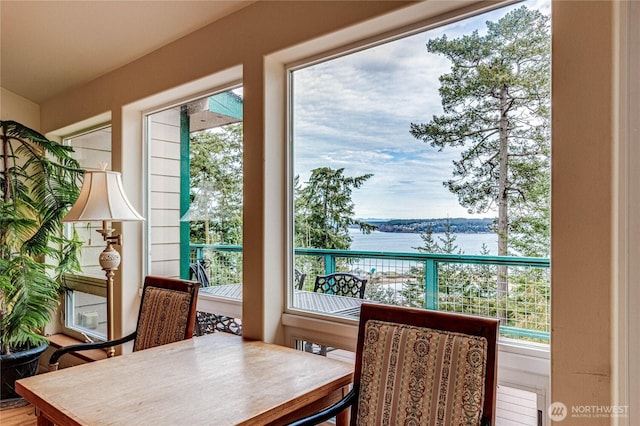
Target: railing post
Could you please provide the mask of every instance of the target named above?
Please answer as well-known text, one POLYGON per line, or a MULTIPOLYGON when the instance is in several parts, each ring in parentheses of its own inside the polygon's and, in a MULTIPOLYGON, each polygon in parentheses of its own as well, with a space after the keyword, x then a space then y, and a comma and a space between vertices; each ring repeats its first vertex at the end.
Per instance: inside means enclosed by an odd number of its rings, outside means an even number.
POLYGON ((438 308, 438 277, 437 262, 432 259, 425 259, 425 271, 424 275, 425 281, 425 298, 424 305, 426 309, 437 310, 438 308))
POLYGON ((332 254, 327 254, 324 256, 325 262, 325 275, 327 275, 336 272, 336 265, 335 256, 332 254))
MULTIPOLYGON (((186 213, 190 207, 190 126, 189 117, 186 106, 182 106, 180 114, 180 207, 180 218, 186 213)), ((190 261, 190 222, 186 221, 179 222, 180 236, 180 276, 184 279, 188 279, 190 275, 189 269, 190 261)))

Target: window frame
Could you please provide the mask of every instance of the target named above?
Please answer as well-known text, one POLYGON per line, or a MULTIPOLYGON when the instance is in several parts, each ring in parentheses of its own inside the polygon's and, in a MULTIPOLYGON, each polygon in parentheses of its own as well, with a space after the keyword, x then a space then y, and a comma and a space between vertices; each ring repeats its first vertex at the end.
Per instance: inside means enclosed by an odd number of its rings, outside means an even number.
MULTIPOLYGON (((326 61, 434 28, 507 6, 515 2, 507 0, 488 5, 484 4, 474 4, 467 8, 426 19, 406 25, 400 24, 373 35, 357 37, 338 47, 313 49, 313 44, 274 55, 273 59, 282 66, 286 102, 284 107, 286 135, 285 152, 286 230, 285 253, 286 261, 286 282, 284 304, 284 311, 281 318, 286 344, 291 347, 296 347, 297 341, 308 341, 335 347, 339 349, 354 351, 357 337, 357 320, 343 317, 302 310, 293 306, 294 271, 294 198, 293 189, 294 167, 293 124, 291 119, 293 112, 292 71, 326 61)), ((535 392, 537 396, 537 408, 542 414, 542 424, 547 426, 550 422, 545 410, 551 402, 550 357, 550 344, 544 345, 523 343, 515 340, 501 337, 498 343, 498 349, 500 354, 498 367, 499 383, 512 387, 535 392)))
MULTIPOLYGON (((63 334, 82 341, 107 341, 106 332, 105 334, 93 332, 88 329, 73 326, 75 320, 71 317, 75 314, 73 307, 74 290, 84 293, 105 298, 105 305, 107 294, 106 276, 103 278, 95 274, 79 273, 66 273, 63 277, 63 293, 60 306, 61 318, 61 329, 63 334)), ((101 122, 101 123, 73 132, 64 135, 61 138, 64 145, 73 147, 71 139, 75 138, 105 129, 112 129, 112 122, 101 122)), ((66 224, 63 232, 70 233, 74 224, 66 224)), ((92 231, 96 227, 90 227, 92 231)), ((112 137, 109 143, 112 144, 112 137)), ((80 167, 85 167, 81 163, 80 167)))
POLYGON ((306 68, 360 52, 418 34, 506 7, 512 6, 515 2, 507 0, 490 6, 462 9, 457 15, 455 11, 439 19, 437 17, 416 23, 409 26, 401 26, 397 28, 372 37, 367 37, 344 46, 328 50, 321 51, 310 55, 293 59, 284 64, 286 95, 286 122, 287 132, 286 149, 287 173, 286 177, 287 195, 287 247, 288 264, 285 312, 292 313, 349 324, 357 324, 357 320, 329 314, 308 311, 294 306, 293 302, 295 245, 294 240, 294 221, 295 213, 293 184, 295 173, 295 159, 293 133, 294 96, 293 85, 294 80, 293 75, 295 71, 306 68))
MULTIPOLYGON (((146 181, 145 198, 144 202, 147 207, 146 216, 150 219, 145 222, 145 244, 144 267, 146 273, 153 273, 153 259, 151 253, 152 242, 149 237, 152 228, 151 177, 151 169, 152 153, 149 145, 152 140, 151 119, 153 115, 185 106, 193 102, 199 101, 244 87, 241 79, 233 79, 227 83, 220 84, 198 92, 191 96, 183 97, 177 100, 168 102, 142 111, 144 134, 143 138, 144 148, 144 173, 146 181)), ((184 180, 183 172, 190 169, 190 132, 185 136, 182 122, 183 118, 181 111, 180 116, 180 154, 179 158, 180 164, 180 218, 189 210, 190 198, 190 176, 187 176, 188 181, 184 180), (186 136, 186 144, 182 141, 186 136)), ((190 232, 188 223, 180 222, 179 261, 179 276, 184 279, 190 279, 189 272, 190 250, 190 232)), ((228 300, 212 296, 205 296, 210 300, 224 302, 228 300)))

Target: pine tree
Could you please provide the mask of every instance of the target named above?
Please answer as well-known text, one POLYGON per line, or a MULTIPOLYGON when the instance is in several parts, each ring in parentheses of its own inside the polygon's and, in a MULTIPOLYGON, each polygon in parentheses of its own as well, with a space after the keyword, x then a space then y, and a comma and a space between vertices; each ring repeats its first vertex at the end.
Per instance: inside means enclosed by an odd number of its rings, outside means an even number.
POLYGON ((191 210, 196 217, 191 217, 191 241, 211 244, 242 245, 242 145, 243 130, 242 122, 218 128, 214 131, 204 131, 195 133, 191 136, 190 145, 191 187, 191 210))
POLYGON ((344 177, 344 168, 334 169, 327 167, 313 169, 306 185, 302 188, 297 177, 294 185, 296 189, 295 204, 295 239, 297 247, 307 247, 327 249, 338 249, 345 250, 350 248, 351 240, 348 231, 349 226, 357 225, 363 233, 369 233, 377 227, 355 219, 354 204, 351 197, 353 189, 360 188, 373 174, 368 174, 356 177, 344 177))
MULTIPOLYGON (((509 231, 525 235, 518 241, 525 241, 527 235, 536 235, 535 240, 548 242, 549 226, 547 210, 549 193, 540 191, 549 180, 550 162, 550 18, 524 6, 510 12, 497 22, 487 22, 487 35, 480 36, 478 31, 450 41, 446 36, 430 40, 427 45, 428 51, 446 56, 452 63, 451 72, 440 76, 440 93, 444 114, 433 118, 426 124, 411 124, 411 135, 441 150, 447 147, 464 147, 460 159, 454 162, 453 176, 444 184, 470 212, 485 213, 497 207, 498 217, 495 230, 498 235, 498 255, 507 255, 510 243, 509 231), (524 218, 535 218, 535 226, 528 226, 524 218)), ((507 269, 503 268, 499 275, 498 290, 499 296, 507 295, 507 269)))

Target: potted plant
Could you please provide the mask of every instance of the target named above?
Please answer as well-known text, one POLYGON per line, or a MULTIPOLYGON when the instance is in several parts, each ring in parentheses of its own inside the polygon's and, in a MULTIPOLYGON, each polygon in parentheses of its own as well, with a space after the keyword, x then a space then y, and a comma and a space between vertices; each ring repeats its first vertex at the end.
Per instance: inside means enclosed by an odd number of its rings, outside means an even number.
POLYGON ((16 379, 35 374, 40 354, 47 348, 47 342, 42 334, 44 328, 50 321, 59 301, 60 277, 65 272, 78 269, 77 252, 80 244, 76 238, 65 238, 62 232, 61 219, 79 194, 79 179, 82 173, 77 161, 71 157, 72 148, 49 140, 41 134, 15 121, 0 121, 0 299, 0 357, 2 380, 1 399, 16 397, 13 388, 16 379), (26 358, 36 358, 30 365, 26 358))

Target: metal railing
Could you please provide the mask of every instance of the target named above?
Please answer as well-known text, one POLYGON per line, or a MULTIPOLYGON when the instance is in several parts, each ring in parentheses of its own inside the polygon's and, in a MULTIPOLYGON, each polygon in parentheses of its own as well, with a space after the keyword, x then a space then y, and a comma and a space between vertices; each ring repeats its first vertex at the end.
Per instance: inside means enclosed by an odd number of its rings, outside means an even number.
MULTIPOLYGON (((303 289, 312 291, 316 275, 339 271, 352 273, 368 279, 365 299, 398 305, 477 315, 498 318, 501 322, 500 332, 504 336, 541 342, 548 342, 550 333, 550 260, 546 258, 449 254, 381 252, 342 250, 308 249, 296 248, 295 253, 295 267, 307 275, 303 289)), ((242 246, 231 246, 191 244, 191 262, 200 261, 205 263, 212 285, 242 282, 242 246)))

